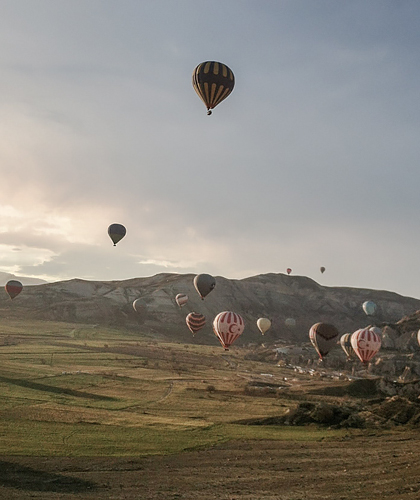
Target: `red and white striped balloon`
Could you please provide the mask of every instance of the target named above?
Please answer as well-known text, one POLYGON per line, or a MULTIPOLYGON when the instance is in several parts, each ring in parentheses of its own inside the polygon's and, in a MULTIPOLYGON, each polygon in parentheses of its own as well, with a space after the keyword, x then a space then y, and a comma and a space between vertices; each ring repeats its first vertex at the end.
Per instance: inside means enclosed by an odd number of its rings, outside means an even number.
POLYGON ((376 333, 372 331, 371 327, 365 327, 367 328, 360 329, 353 333, 351 337, 351 344, 356 354, 362 362, 362 363, 366 364, 376 355, 379 350, 381 346, 381 336, 376 333))
POLYGON ((186 319, 186 323, 189 329, 192 333, 193 335, 204 327, 206 322, 205 316, 200 313, 192 312, 187 315, 186 319))
POLYGON ((218 314, 215 318, 213 322, 213 330, 215 334, 226 351, 227 351, 234 341, 243 333, 245 326, 244 320, 242 318, 239 314, 229 311, 225 311, 218 314))

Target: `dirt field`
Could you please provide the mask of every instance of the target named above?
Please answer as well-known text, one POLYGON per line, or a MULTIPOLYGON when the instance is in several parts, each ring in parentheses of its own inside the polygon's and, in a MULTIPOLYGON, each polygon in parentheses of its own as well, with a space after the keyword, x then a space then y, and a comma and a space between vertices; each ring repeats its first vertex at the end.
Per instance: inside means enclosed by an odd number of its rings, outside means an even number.
POLYGON ((5 323, 0 339, 0 500, 52 499, 71 500, 240 500, 330 500, 391 499, 418 500, 420 496, 420 435, 414 430, 420 427, 419 404, 396 398, 380 399, 367 379, 350 382, 329 373, 312 374, 239 347, 227 354, 212 346, 155 343, 147 339, 133 338, 117 330, 75 329, 73 325, 5 323), (307 417, 305 412, 292 412, 304 405, 327 404, 336 407, 358 407, 369 425, 352 428, 327 429, 337 424, 329 420, 338 413, 325 405, 318 408, 315 422, 325 424, 320 429, 314 426, 242 425, 249 422, 267 424, 266 419, 280 423, 284 415, 307 417))
POLYGON ((66 499, 151 500, 160 499, 211 500, 257 499, 284 500, 328 500, 391 499, 412 500, 420 498, 420 435, 412 431, 395 431, 391 433, 355 435, 339 440, 317 442, 243 441, 232 442, 205 450, 188 452, 164 457, 134 458, 46 458, 0 457, 0 499, 66 499))

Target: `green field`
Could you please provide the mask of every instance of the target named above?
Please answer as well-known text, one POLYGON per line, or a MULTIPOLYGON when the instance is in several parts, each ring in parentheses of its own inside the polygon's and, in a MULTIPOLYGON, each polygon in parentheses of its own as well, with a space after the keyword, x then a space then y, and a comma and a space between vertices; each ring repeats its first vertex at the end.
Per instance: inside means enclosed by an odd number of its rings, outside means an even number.
POLYGON ((199 448, 235 439, 315 440, 342 435, 343 431, 330 431, 313 428, 297 428, 236 425, 237 420, 284 414, 293 402, 269 391, 246 392, 248 381, 264 380, 281 385, 291 373, 273 364, 245 360, 247 349, 233 347, 227 354, 218 346, 201 346, 197 343, 185 344, 157 343, 142 334, 104 328, 62 323, 10 321, 2 323, 0 334, 0 455, 52 456, 139 456, 174 453, 183 450, 199 448))

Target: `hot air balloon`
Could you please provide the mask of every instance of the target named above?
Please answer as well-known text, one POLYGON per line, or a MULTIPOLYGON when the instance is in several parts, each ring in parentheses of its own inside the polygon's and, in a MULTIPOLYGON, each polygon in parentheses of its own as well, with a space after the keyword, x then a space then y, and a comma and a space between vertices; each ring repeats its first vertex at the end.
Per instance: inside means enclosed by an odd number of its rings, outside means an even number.
POLYGON ((6 283, 5 288, 6 292, 7 292, 11 299, 13 299, 18 295, 20 294, 23 288, 23 287, 22 283, 16 280, 10 280, 6 283))
POLYGON ((126 234, 126 229, 123 225, 116 223, 112 224, 108 227, 108 233, 115 246, 126 234))
POLYGON ((420 330, 418 330, 417 337, 418 344, 420 345, 420 330))
POLYGON ((369 327, 369 330, 374 333, 378 335, 381 339, 382 341, 382 332, 381 328, 374 326, 373 327, 369 327))
POLYGON ((195 277, 193 282, 194 286, 201 297, 203 299, 215 288, 216 282, 214 277, 208 274, 200 274, 195 277))
POLYGON ((181 307, 185 305, 188 301, 188 295, 180 293, 176 295, 175 299, 179 307, 181 307))
POLYGON ((193 87, 206 106, 208 111, 207 114, 211 116, 213 109, 231 93, 234 87, 235 82, 234 75, 231 69, 223 63, 212 61, 207 61, 198 65, 193 72, 192 79, 193 87))
POLYGON ((351 338, 352 334, 351 333, 347 333, 343 335, 342 335, 340 339, 340 344, 348 359, 355 357, 355 353, 352 347, 351 342, 351 338))
POLYGON ((146 303, 143 298, 139 298, 135 300, 134 299, 133 306, 134 310, 138 313, 141 314, 145 313, 147 309, 147 307, 146 303))
POLYGON ((213 322, 213 330, 215 334, 218 338, 225 350, 229 350, 229 348, 236 339, 243 333, 245 325, 243 319, 239 314, 229 311, 225 311, 218 314, 215 318, 213 322))
POLYGON ((315 324, 310 328, 309 335, 310 340, 313 345, 318 353, 321 359, 328 354, 328 353, 335 344, 339 333, 336 327, 330 324, 320 322, 315 324))
POLYGON ((293 318, 287 318, 285 321, 285 325, 292 328, 296 326, 296 320, 293 318))
POLYGON ((376 304, 372 301, 365 301, 362 306, 363 310, 364 310, 365 314, 371 316, 375 314, 377 308, 376 304))
POLYGON ((199 313, 193 312, 192 312, 187 315, 186 319, 186 323, 189 329, 192 333, 193 335, 204 327, 206 322, 205 316, 199 313))
POLYGON ((291 268, 287 268, 287 270, 286 270, 288 275, 291 275, 289 274, 293 271, 292 270, 291 268))
POLYGON ((321 268, 320 266, 320 272, 323 273, 325 272, 326 268, 322 266, 321 268))
POLYGON ((362 362, 366 365, 375 355, 379 350, 381 346, 381 337, 371 330, 371 327, 366 327, 368 328, 360 329, 353 333, 351 337, 351 344, 356 354, 362 362))
POLYGON ((271 326, 271 322, 269 319, 265 318, 259 318, 257 321, 257 325, 263 336, 267 330, 268 331, 271 326))

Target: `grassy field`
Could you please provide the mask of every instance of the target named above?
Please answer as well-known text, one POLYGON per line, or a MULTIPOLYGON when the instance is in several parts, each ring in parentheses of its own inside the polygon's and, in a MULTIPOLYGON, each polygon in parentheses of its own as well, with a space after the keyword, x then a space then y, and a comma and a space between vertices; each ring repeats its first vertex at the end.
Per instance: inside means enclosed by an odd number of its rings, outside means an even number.
POLYGON ((0 455, 87 456, 139 456, 174 453, 182 450, 198 448, 235 439, 318 439, 333 435, 331 431, 235 425, 238 419, 282 415, 291 403, 262 391, 250 394, 244 390, 250 380, 266 380, 280 386, 291 373, 274 365, 244 360, 247 350, 233 347, 227 354, 218 346, 201 346, 195 342, 189 345, 154 342, 141 334, 97 327, 60 323, 8 321, 1 325, 0 340, 0 455))
POLYGON ((215 342, 215 346, 200 346, 194 338, 189 345, 159 342, 138 332, 62 323, 12 321, 5 319, 0 327, 0 500, 40 500, 165 500, 169 499, 200 500, 347 500, 380 498, 386 500, 418 500, 420 492, 419 436, 415 429, 335 430, 313 426, 293 427, 269 425, 243 425, 242 420, 284 415, 301 401, 343 402, 348 398, 338 386, 343 384, 330 378, 315 378, 269 361, 252 361, 256 354, 235 346, 227 353, 215 342))

